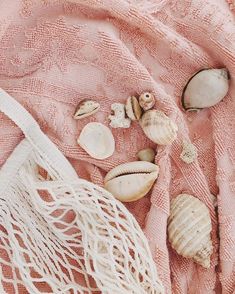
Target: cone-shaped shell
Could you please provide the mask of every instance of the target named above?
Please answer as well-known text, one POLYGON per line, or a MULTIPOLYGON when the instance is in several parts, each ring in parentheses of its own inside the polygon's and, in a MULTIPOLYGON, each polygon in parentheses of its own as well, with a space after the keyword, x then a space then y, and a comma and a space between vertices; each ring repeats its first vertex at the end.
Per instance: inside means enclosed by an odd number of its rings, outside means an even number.
POLYGON ((227 68, 221 69, 204 69, 198 72, 192 76, 185 87, 183 91, 182 100, 182 104, 185 110, 196 110, 205 108, 210 107, 215 105, 223 99, 227 93, 229 88, 229 74, 227 68))
POLYGON ((158 166, 149 162, 139 161, 135 161, 137 162, 132 162, 119 165, 110 171, 106 176, 104 180, 104 186, 106 190, 113 194, 113 196, 121 201, 126 202, 136 201, 144 196, 149 192, 158 176, 159 170, 158 166))
POLYGON ((213 249, 211 240, 210 233, 212 229, 211 221, 208 209, 205 204, 193 196, 186 194, 179 194, 175 199, 171 201, 170 215, 168 221, 168 234, 171 245, 177 252, 179 254, 187 258, 191 258, 197 263, 206 268, 210 268, 210 257, 212 253, 213 249))
POLYGON ((109 128, 104 125, 100 123, 95 122, 91 122, 86 125, 82 130, 78 139, 78 144, 92 157, 98 159, 105 159, 111 156, 113 153, 115 149, 115 142, 112 133, 109 128))
POLYGON ((142 117, 140 121, 141 126, 146 136, 152 141, 157 144, 162 145, 169 145, 176 139, 177 135, 178 128, 176 124, 166 116, 163 112, 155 110, 150 110, 146 112, 145 112, 142 117))

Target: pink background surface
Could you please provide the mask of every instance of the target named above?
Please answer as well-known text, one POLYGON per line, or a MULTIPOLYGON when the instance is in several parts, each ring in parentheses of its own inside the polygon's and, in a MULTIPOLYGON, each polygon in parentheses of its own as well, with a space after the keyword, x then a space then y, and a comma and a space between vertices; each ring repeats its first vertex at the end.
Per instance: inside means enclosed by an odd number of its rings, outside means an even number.
MULTIPOLYGON (((129 95, 136 95, 148 90, 154 93, 157 102, 155 108, 163 111, 175 121, 179 128, 178 139, 169 147, 158 147, 156 162, 160 167, 160 175, 151 193, 139 201, 127 205, 130 211, 134 214, 147 236, 159 274, 166 288, 166 293, 209 293, 234 293, 235 285, 235 134, 235 88, 234 84, 235 68, 235 28, 234 15, 227 2, 222 0, 161 0, 119 0, 80 0, 61 1, 51 0, 1 0, 0 5, 0 86, 25 106, 38 122, 42 129, 69 159, 77 171, 79 176, 102 186, 104 174, 119 163, 136 160, 136 152, 144 147, 154 146, 144 135, 139 125, 135 123, 128 129, 112 129, 116 142, 116 151, 112 157, 103 161, 92 159, 76 144, 76 140, 83 126, 91 121, 101 122, 108 126, 108 117, 111 104, 115 102, 124 102, 129 95), (210 269, 206 270, 189 260, 182 258, 173 251, 167 241, 166 230, 170 199, 182 192, 186 192, 194 195, 205 203, 210 210, 213 227, 212 235, 214 249, 210 269), (204 110, 197 114, 183 112, 180 105, 180 98, 184 85, 194 72, 205 67, 227 67, 232 77, 229 93, 224 100, 214 107, 204 110), (73 120, 73 113, 78 103, 85 98, 96 99, 101 105, 101 110, 95 115, 80 121, 73 120), (193 164, 187 165, 179 158, 182 140, 190 140, 198 149, 199 157, 193 164), (218 208, 214 209, 212 193, 217 198, 218 208)), ((2 165, 23 136, 18 128, 2 114, 0 114, 0 164, 2 165)))

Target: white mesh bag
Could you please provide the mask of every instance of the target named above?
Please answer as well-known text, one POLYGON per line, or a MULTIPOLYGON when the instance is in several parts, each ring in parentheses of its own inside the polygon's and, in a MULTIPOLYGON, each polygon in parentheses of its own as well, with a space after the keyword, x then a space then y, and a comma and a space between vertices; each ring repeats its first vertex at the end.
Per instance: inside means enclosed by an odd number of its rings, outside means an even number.
POLYGON ((12 119, 22 130, 25 137, 10 156, 0 171, 0 293, 20 294, 55 293, 98 293, 121 294, 164 293, 163 287, 158 277, 154 262, 151 256, 147 241, 137 222, 124 206, 105 190, 87 181, 79 179, 74 169, 53 143, 42 133, 38 125, 31 116, 22 106, 6 93, 0 89, 0 110, 12 119))

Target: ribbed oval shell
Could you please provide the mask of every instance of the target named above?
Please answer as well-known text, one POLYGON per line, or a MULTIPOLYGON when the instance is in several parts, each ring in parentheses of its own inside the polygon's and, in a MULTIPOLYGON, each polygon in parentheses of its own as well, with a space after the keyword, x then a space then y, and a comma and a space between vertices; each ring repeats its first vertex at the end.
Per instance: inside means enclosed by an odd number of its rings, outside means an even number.
POLYGON ((142 110, 136 97, 135 96, 131 96, 127 99, 125 107, 127 116, 132 120, 135 121, 135 120, 139 120, 142 114, 142 110))
POLYGON ((150 110, 146 112, 145 112, 140 121, 141 126, 146 136, 152 141, 157 144, 162 145, 169 145, 176 139, 177 135, 178 128, 177 125, 162 112, 157 110, 150 110))
POLYGON ((158 176, 159 170, 158 166, 149 162, 139 161, 135 161, 137 162, 132 162, 119 165, 110 171, 106 176, 104 180, 104 186, 106 190, 113 194, 113 196, 121 201, 126 202, 136 201, 144 196, 149 192, 158 176))
POLYGON ((191 195, 185 194, 181 194, 171 201, 170 211, 170 215, 168 219, 168 234, 171 245, 177 252, 179 254, 187 258, 191 258, 197 263, 206 268, 210 268, 210 257, 213 250, 212 243, 210 235, 212 228, 210 216, 209 211, 205 204, 198 199, 191 195))
POLYGON ((114 153, 115 147, 115 141, 113 136, 112 133, 109 128, 102 124, 97 122, 91 122, 86 125, 82 130, 78 139, 78 144, 92 157, 98 159, 105 159, 109 157, 114 153))
POLYGON ((192 76, 186 85, 183 91, 182 100, 182 104, 185 110, 195 110, 210 107, 215 105, 223 99, 227 93, 229 88, 229 74, 227 68, 221 69, 204 69, 198 72, 192 76))

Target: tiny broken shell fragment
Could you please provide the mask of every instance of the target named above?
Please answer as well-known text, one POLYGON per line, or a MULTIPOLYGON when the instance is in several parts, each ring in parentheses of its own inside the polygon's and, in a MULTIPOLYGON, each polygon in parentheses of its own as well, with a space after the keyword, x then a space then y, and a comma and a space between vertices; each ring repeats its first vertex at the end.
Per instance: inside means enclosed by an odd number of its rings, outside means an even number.
POLYGON ((183 91, 182 98, 182 104, 184 109, 190 111, 194 111, 213 106, 220 102, 224 98, 228 91, 229 87, 229 71, 225 68, 220 69, 204 69, 198 72, 191 77, 185 87, 183 91))
POLYGON ((139 160, 141 161, 154 162, 155 158, 155 156, 156 152, 151 148, 148 148, 140 150, 137 154, 139 160))
POLYGON ((92 157, 98 159, 105 159, 109 157, 114 153, 115 149, 115 142, 112 133, 109 128, 102 124, 97 122, 92 122, 85 125, 85 126, 82 130, 78 139, 78 144, 92 157))
POLYGON ((135 201, 145 196, 149 192, 158 176, 159 171, 159 167, 153 163, 142 161, 133 161, 135 162, 125 163, 120 165, 108 172, 104 180, 104 185, 105 189, 109 191, 114 197, 123 202, 130 202, 135 201))
POLYGON ((133 121, 138 120, 139 120, 142 114, 142 110, 139 104, 138 100, 135 96, 131 96, 127 99, 126 104, 126 106, 125 107, 127 116, 133 121))
POLYGON ((144 92, 146 93, 142 93, 139 98, 139 103, 143 110, 146 111, 152 108, 153 108, 153 107, 155 103, 155 98, 153 94, 148 92, 144 92))
POLYGON ((85 99, 86 100, 83 100, 79 103, 74 115, 74 119, 81 119, 89 116, 97 112, 100 108, 100 104, 97 102, 93 100, 89 100, 85 99))
POLYGON ((193 144, 186 141, 183 141, 182 148, 183 148, 181 153, 180 156, 181 160, 188 164, 192 163, 197 157, 198 156, 196 147, 193 144))
POLYGON ((115 103, 111 105, 111 110, 115 113, 110 115, 109 114, 110 126, 113 128, 129 128, 131 123, 131 122, 130 118, 126 118, 125 115, 125 105, 120 103, 115 103))
POLYGON ((143 114, 143 115, 140 121, 140 124, 146 136, 152 141, 157 144, 162 145, 169 145, 175 140, 177 136, 178 128, 176 124, 162 112, 157 110, 152 109, 154 110, 149 110, 143 114))
POLYGON ((212 229, 212 226, 209 211, 206 205, 201 201, 195 197, 187 194, 180 194, 175 198, 171 201, 170 210, 170 215, 168 219, 168 232, 169 240, 173 249, 179 254, 186 258, 191 258, 197 263, 206 268, 210 268, 210 257, 213 250, 211 238, 210 234, 212 229))

